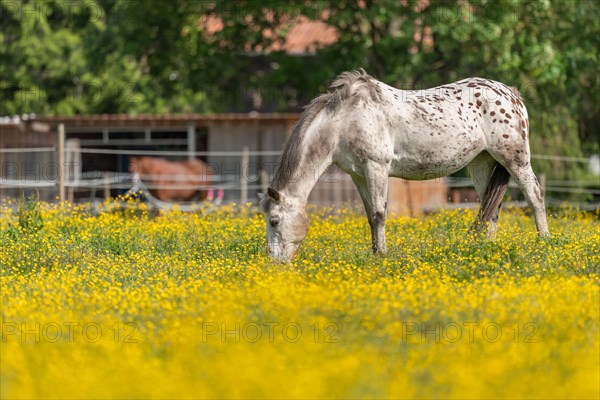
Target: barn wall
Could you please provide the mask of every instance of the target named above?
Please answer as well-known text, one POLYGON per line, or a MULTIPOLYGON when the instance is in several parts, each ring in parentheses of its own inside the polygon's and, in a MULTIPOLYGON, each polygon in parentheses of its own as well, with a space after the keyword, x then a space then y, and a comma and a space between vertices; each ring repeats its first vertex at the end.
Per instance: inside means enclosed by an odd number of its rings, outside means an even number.
POLYGON ((448 202, 448 185, 444 179, 437 179, 426 181, 411 181, 395 178, 390 178, 388 196, 388 212, 403 215, 421 215, 425 209, 432 209, 440 207, 448 202))
MULTIPOLYGON (((59 171, 56 152, 38 152, 0 153, 0 197, 18 197, 24 194, 39 193, 41 199, 47 201, 55 200, 58 191, 56 187, 30 188, 11 188, 9 182, 15 180, 19 182, 30 181, 42 184, 47 183, 55 183, 58 178, 59 171)), ((48 127, 44 125, 25 123, 15 125, 0 125, 0 148, 56 147, 56 132, 50 131, 48 127)))
MULTIPOLYGON (((246 146, 251 151, 281 151, 285 141, 287 124, 281 122, 277 123, 268 123, 256 121, 235 121, 218 124, 209 128, 208 139, 208 152, 229 151, 242 151, 246 146)), ((225 200, 234 200, 239 198, 242 180, 246 180, 248 184, 248 198, 253 201, 256 193, 262 190, 268 183, 269 178, 274 172, 279 159, 279 155, 250 155, 247 166, 242 165, 242 156, 229 156, 209 155, 207 160, 212 169, 214 174, 220 181, 232 183, 235 190, 225 190, 225 200)))

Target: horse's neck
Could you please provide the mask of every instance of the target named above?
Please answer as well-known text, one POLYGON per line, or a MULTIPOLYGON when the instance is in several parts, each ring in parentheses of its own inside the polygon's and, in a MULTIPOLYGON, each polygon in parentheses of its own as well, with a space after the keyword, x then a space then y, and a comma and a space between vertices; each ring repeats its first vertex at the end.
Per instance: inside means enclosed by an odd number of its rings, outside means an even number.
POLYGON ((301 146, 303 153, 300 159, 296 172, 292 177, 284 186, 279 189, 286 195, 297 200, 300 204, 305 205, 312 190, 318 181, 319 178, 332 163, 333 148, 325 149, 326 145, 324 144, 320 146, 319 151, 311 151, 310 149, 318 148, 312 145, 312 141, 319 140, 321 134, 317 134, 310 135, 309 140, 301 146))

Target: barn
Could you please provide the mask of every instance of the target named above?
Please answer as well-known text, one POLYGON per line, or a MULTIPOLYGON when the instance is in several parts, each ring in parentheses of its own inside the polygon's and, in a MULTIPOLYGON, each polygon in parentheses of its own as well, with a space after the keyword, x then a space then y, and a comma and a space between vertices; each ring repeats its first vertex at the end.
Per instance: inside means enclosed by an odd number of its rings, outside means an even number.
MULTIPOLYGON (((300 114, 294 113, 251 113, 147 115, 109 115, 34 117, 1 120, 0 131, 1 196, 15 197, 22 192, 37 190, 43 199, 52 200, 60 196, 61 174, 64 179, 66 198, 73 201, 96 200, 126 192, 131 187, 130 158, 136 156, 158 157, 173 161, 191 159, 198 159, 207 163, 213 171, 212 186, 223 189, 223 202, 242 202, 253 201, 257 192, 264 191, 275 171, 285 141, 300 114), (61 164, 58 150, 61 146, 58 133, 60 124, 64 124, 64 157, 61 164)), ((446 181, 442 179, 424 182, 408 181, 390 178, 389 208, 392 213, 409 214, 445 205, 449 195, 446 181)), ((360 202, 360 198, 349 176, 333 167, 321 176, 308 201, 322 205, 340 205, 360 202)))

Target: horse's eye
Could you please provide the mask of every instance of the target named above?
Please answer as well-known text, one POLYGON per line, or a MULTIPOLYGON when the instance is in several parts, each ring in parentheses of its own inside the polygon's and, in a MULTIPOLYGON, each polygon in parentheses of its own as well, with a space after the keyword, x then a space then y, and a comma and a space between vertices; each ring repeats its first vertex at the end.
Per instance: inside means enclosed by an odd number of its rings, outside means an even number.
POLYGON ((280 220, 279 218, 274 218, 270 219, 270 224, 272 227, 276 227, 279 224, 280 220))

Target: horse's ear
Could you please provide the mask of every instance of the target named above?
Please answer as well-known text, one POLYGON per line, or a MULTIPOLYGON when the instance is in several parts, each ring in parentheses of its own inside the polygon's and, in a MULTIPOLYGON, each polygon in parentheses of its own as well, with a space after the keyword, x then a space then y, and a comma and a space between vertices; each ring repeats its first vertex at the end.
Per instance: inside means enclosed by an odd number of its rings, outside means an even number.
POLYGON ((268 188, 268 193, 269 197, 276 201, 276 202, 280 202, 282 198, 282 194, 277 191, 271 188, 268 188))

